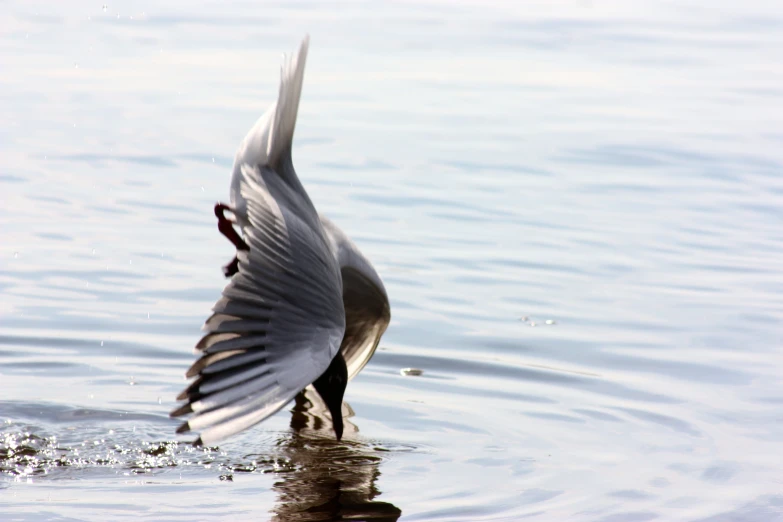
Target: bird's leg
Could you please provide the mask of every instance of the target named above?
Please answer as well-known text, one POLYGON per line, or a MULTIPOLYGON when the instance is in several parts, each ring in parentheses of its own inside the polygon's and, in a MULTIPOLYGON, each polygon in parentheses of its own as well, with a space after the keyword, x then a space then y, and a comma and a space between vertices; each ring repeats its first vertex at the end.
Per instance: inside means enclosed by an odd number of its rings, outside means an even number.
POLYGON ((223 203, 216 203, 214 210, 215 214, 218 219, 218 230, 231 241, 238 250, 249 250, 248 246, 242 238, 241 238, 233 227, 234 222, 225 216, 224 213, 227 210, 233 213, 233 209, 229 206, 223 203))
MULTIPOLYGON (((233 212, 230 206, 223 203, 217 203, 214 208, 214 212, 218 220, 218 230, 234 245, 237 250, 249 250, 248 244, 243 240, 232 226, 234 222, 227 218, 224 214, 226 210, 233 212)), ((238 258, 235 256, 231 262, 223 267, 223 272, 226 277, 230 277, 238 272, 238 258)))

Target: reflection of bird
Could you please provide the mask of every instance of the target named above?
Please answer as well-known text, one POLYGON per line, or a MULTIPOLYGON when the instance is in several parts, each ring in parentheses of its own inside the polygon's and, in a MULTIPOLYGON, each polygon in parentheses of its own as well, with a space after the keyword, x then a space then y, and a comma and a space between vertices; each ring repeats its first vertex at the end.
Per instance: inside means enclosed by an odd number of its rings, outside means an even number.
MULTIPOLYGON (((297 396, 291 422, 292 434, 284 436, 278 443, 279 449, 294 469, 280 475, 282 479, 273 486, 280 496, 273 520, 280 522, 300 522, 338 520, 369 520, 383 522, 396 522, 401 515, 401 510, 390 503, 374 500, 380 494, 375 484, 380 474, 379 466, 382 461, 373 447, 350 439, 337 444, 329 439, 329 427, 322 417, 328 408, 311 389, 307 389, 297 396)), ((353 424, 347 423, 346 427, 358 431, 353 424)), ((350 411, 351 406, 343 405, 350 411)))
POLYGON ((342 437, 343 423, 340 410, 347 381, 358 373, 371 357, 390 320, 390 308, 384 285, 369 261, 336 225, 318 214, 294 171, 291 157, 292 143, 309 41, 306 37, 299 49, 283 66, 278 100, 252 127, 236 154, 230 192, 231 205, 218 204, 215 208, 219 230, 237 246, 237 257, 223 269, 231 279, 204 326, 207 333, 195 347, 201 356, 189 369, 186 376, 198 378, 177 397, 187 402, 170 414, 174 417, 193 413, 177 432, 201 431, 198 443, 210 444, 257 424, 277 411, 311 383, 328 406, 337 440, 342 437), (223 216, 226 209, 234 213, 235 222, 223 216), (233 228, 234 222, 240 227, 242 237, 233 228))

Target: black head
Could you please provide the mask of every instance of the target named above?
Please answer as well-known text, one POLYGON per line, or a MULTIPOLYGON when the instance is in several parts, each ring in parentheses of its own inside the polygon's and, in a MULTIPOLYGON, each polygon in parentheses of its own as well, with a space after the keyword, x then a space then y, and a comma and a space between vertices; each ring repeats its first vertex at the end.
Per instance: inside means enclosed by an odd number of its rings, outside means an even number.
POLYGON ((334 430, 338 441, 341 439, 343 432, 342 403, 348 380, 348 374, 346 362, 339 350, 327 369, 313 384, 316 390, 328 407, 332 418, 334 430))

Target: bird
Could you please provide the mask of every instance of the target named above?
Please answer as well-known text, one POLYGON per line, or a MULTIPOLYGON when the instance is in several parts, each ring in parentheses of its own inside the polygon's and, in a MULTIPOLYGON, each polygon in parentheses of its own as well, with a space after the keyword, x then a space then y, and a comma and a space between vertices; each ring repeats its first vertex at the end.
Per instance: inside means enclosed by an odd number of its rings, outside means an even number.
POLYGON ((338 226, 316 211, 292 164, 292 146, 309 44, 308 34, 294 53, 283 61, 278 97, 249 131, 236 152, 229 190, 230 204, 217 203, 214 208, 219 230, 236 246, 236 257, 222 269, 228 281, 202 328, 205 332, 194 348, 198 357, 186 372, 187 379, 195 378, 176 398, 185 402, 169 413, 172 418, 188 416, 176 431, 180 434, 199 432, 195 445, 212 445, 268 419, 311 385, 327 406, 336 440, 341 440, 343 433, 342 403, 348 381, 355 377, 372 357, 392 317, 386 287, 370 261, 338 226))

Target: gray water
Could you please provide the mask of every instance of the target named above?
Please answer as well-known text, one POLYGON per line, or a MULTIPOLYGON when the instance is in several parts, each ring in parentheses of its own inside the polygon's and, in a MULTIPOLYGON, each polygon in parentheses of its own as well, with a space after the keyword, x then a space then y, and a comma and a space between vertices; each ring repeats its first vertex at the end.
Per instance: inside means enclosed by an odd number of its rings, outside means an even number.
POLYGON ((783 329, 783 9, 778 2, 609 1, 507 2, 165 2, 36 2, 0 1, 0 512, 2 520, 386 520, 783 521, 783 329), (282 53, 292 51, 307 31, 312 41, 294 150, 295 167, 317 208, 345 229, 375 264, 389 291, 393 319, 376 356, 347 390, 345 410, 352 415, 345 441, 336 444, 319 412, 292 405, 257 427, 215 448, 195 449, 173 434, 177 423, 168 418, 209 309, 225 284, 220 268, 232 257, 231 245, 217 232, 211 205, 227 198, 232 156, 244 134, 275 97, 282 53), (423 370, 419 377, 400 374, 409 367, 423 370))

